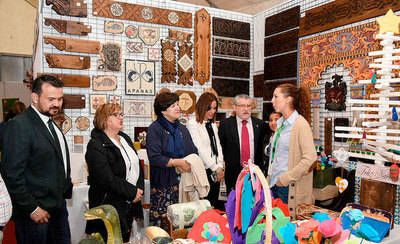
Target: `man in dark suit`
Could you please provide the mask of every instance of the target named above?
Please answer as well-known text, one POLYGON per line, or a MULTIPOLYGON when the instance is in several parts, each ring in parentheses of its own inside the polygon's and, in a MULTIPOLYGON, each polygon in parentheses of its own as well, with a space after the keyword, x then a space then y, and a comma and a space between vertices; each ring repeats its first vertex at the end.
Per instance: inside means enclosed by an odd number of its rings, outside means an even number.
POLYGON ((225 120, 221 121, 219 129, 219 135, 225 162, 225 181, 228 193, 235 187, 236 181, 239 174, 243 167, 243 164, 248 162, 249 160, 258 165, 262 165, 263 159, 263 144, 267 129, 266 123, 259 119, 251 117, 251 113, 253 104, 253 100, 248 95, 242 94, 235 97, 233 106, 236 116, 232 116, 225 120))
POLYGON ((21 244, 51 244, 55 243, 59 244, 70 243, 70 231, 68 221, 68 215, 65 198, 71 198, 72 186, 70 175, 70 167, 68 147, 64 135, 50 118, 60 112, 63 100, 63 83, 55 77, 44 75, 34 80, 32 85, 31 106, 24 112, 9 121, 5 133, 3 144, 2 160, 0 168, 11 197, 13 206, 13 218, 15 222, 17 242, 21 244))

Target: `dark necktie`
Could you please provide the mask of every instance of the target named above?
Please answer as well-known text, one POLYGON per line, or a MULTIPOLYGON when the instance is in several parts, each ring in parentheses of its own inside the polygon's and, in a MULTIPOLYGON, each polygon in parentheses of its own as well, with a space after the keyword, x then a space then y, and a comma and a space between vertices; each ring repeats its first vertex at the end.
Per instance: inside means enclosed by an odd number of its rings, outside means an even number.
POLYGON ((56 147, 60 154, 62 155, 61 147, 60 142, 59 140, 53 124, 53 120, 51 119, 49 119, 48 122, 47 122, 52 135, 55 143, 56 145, 56 147))
POLYGON ((242 166, 249 161, 250 157, 250 150, 249 133, 247 127, 247 121, 242 119, 241 141, 241 162, 242 166))

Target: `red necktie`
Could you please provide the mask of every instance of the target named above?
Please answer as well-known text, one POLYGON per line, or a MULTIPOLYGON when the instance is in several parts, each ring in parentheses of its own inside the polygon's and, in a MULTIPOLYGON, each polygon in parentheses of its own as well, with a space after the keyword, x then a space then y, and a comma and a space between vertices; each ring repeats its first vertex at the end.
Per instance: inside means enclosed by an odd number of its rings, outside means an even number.
POLYGON ((248 162, 250 158, 250 150, 249 133, 246 125, 247 123, 247 121, 242 119, 241 141, 241 164, 243 167, 243 164, 248 162))

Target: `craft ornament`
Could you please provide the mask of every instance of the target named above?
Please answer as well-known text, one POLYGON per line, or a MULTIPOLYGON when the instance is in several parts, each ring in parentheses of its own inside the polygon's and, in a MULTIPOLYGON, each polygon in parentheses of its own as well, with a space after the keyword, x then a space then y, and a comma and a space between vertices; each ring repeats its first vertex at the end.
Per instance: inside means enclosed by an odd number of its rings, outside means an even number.
POLYGON ((175 30, 169 29, 169 32, 168 39, 175 41, 184 42, 190 42, 191 40, 192 35, 191 33, 175 30))
POLYGON ((144 49, 144 44, 141 42, 127 42, 126 45, 128 51, 132 53, 143 53, 144 49))
POLYGON ((55 19, 45 18, 45 25, 47 26, 51 26, 55 29, 60 33, 64 33, 74 35, 80 35, 85 36, 89 34, 87 33, 91 33, 91 26, 89 26, 82 22, 74 21, 61 20, 55 19))
POLYGON ((61 126, 62 131, 64 135, 72 128, 72 119, 66 115, 63 116, 65 116, 65 120, 63 122, 61 126))
POLYGON ((398 118, 398 114, 396 110, 396 107, 393 107, 392 110, 392 120, 394 121, 398 121, 399 117, 398 118))
POLYGON ((250 23, 243 22, 232 20, 225 19, 221 18, 213 17, 213 34, 214 36, 218 36, 232 38, 237 39, 250 40, 250 23))
POLYGON ((193 71, 192 48, 194 46, 190 43, 178 43, 179 48, 178 53, 178 84, 180 84, 187 85, 185 84, 193 85, 193 71))
POLYGON ((126 91, 125 91, 127 95, 155 95, 155 62, 135 60, 125 60, 125 80, 126 82, 125 87, 126 91))
POLYGON ((64 94, 63 97, 63 107, 66 109, 81 109, 85 108, 86 104, 86 99, 85 95, 81 94, 64 94))
POLYGON ((61 15, 79 17, 87 17, 87 5, 85 0, 46 0, 46 4, 49 5, 53 5, 52 8, 57 14, 61 15))
POLYGON ((349 157, 349 152, 347 151, 342 147, 337 150, 333 151, 333 155, 337 160, 336 166, 339 167, 343 167, 344 163, 345 162, 346 162, 349 157))
POLYGON ((144 42, 144 44, 152 46, 157 43, 160 38, 160 29, 157 27, 144 27, 140 26, 138 35, 140 39, 144 42))
POLYGON ((336 177, 335 182, 336 186, 337 186, 340 193, 342 193, 346 190, 348 186, 348 182, 347 180, 340 177, 336 177))
POLYGON ((274 15, 270 16, 265 19, 265 36, 270 36, 274 34, 292 29, 299 26, 300 14, 300 7, 299 5, 294 7, 274 15))
POLYGON ((175 83, 176 81, 176 74, 177 76, 176 67, 176 52, 175 47, 176 45, 174 41, 163 40, 161 41, 162 51, 162 73, 161 82, 164 83, 175 83))
POLYGON ((180 108, 183 113, 190 114, 194 112, 195 111, 196 99, 196 95, 193 93, 195 92, 184 90, 177 90, 175 93, 179 96, 179 100, 178 104, 180 108))
POLYGON ((343 81, 343 77, 344 76, 336 74, 332 76, 333 82, 326 82, 325 85, 325 94, 326 98, 325 109, 329 110, 330 111, 345 111, 346 109, 346 102, 347 86, 345 82, 343 81))
POLYGON ((148 48, 148 60, 151 61, 160 61, 161 57, 161 50, 158 48, 148 48))
POLYGON ((121 105, 122 96, 114 95, 109 95, 109 99, 108 101, 109 103, 121 105))
POLYGON ((137 37, 138 33, 138 27, 133 25, 128 25, 125 29, 125 34, 128 38, 132 39, 137 37))
POLYGON ((213 38, 213 55, 216 56, 221 56, 237 58, 242 58, 249 59, 250 57, 250 42, 239 41, 233 40, 221 39, 213 38))
POLYGON ((391 32, 395 34, 399 34, 400 17, 394 14, 392 10, 390 9, 384 16, 376 19, 379 25, 379 30, 378 34, 382 34, 387 32, 391 32))
POLYGON ((393 163, 390 167, 390 177, 392 181, 397 182, 399 178, 399 166, 395 163, 393 163))
POLYGON ((205 8, 198 10, 195 14, 195 23, 194 46, 194 61, 195 59, 194 68, 194 79, 198 81, 202 85, 209 81, 210 77, 210 57, 211 53, 210 48, 211 50, 210 44, 211 38, 210 40, 211 32, 210 28, 211 22, 211 17, 205 8))
POLYGON ((90 68, 90 57, 87 56, 69 55, 53 54, 45 53, 45 58, 50 68, 59 68, 72 69, 76 69, 81 70, 90 68))
POLYGON ((107 95, 103 94, 90 94, 90 112, 91 114, 95 114, 97 108, 102 105, 106 103, 107 103, 107 95))
POLYGON ((139 117, 151 117, 152 111, 152 101, 135 100, 125 99, 123 102, 123 107, 124 113, 126 116, 139 117))
POLYGON ((90 125, 90 121, 88 117, 83 116, 79 116, 75 121, 75 124, 76 128, 80 130, 80 131, 84 131, 88 129, 89 129, 90 125))
POLYGON ((124 32, 124 24, 122 22, 108 21, 104 21, 104 31, 105 33, 120 34, 124 32))
POLYGON ((57 37, 51 36, 45 36, 43 39, 46 44, 50 44, 57 48, 60 51, 77 52, 94 54, 98 54, 100 49, 100 41, 85 40, 66 38, 57 37))
POLYGON ((71 75, 65 74, 45 73, 38 73, 37 76, 38 77, 45 74, 57 77, 60 80, 64 83, 64 87, 77 87, 86 88, 90 87, 90 76, 82 75, 71 75))
POLYGON ((103 44, 100 53, 101 60, 100 58, 99 60, 100 63, 98 67, 99 70, 110 71, 120 71, 121 67, 121 49, 119 45, 114 43, 106 43, 108 44, 103 44))
POLYGON ((116 3, 111 4, 110 9, 111 14, 116 17, 118 17, 122 15, 123 13, 123 8, 120 3, 114 2, 116 3))
POLYGON ((212 83, 212 87, 220 96, 233 97, 239 94, 249 94, 249 80, 235 80, 231 79, 213 78, 212 83))
POLYGON ((116 76, 106 75, 100 75, 98 76, 93 76, 92 80, 93 84, 93 90, 96 91, 113 91, 117 89, 117 78, 116 76))

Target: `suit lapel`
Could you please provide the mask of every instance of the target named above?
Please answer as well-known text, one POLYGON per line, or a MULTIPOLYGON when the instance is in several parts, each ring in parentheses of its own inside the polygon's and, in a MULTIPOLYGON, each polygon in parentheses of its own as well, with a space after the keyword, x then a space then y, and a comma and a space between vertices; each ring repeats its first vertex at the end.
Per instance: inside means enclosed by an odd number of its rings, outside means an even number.
POLYGON ((258 141, 259 136, 260 128, 259 129, 260 126, 255 119, 251 117, 253 130, 254 144, 254 150, 256 150, 256 149, 258 145, 257 146, 259 139, 258 141))
POLYGON ((240 141, 238 131, 237 121, 236 117, 232 117, 231 120, 231 126, 233 130, 232 129, 233 133, 232 137, 233 139, 234 145, 238 145, 238 149, 240 153, 240 141))

